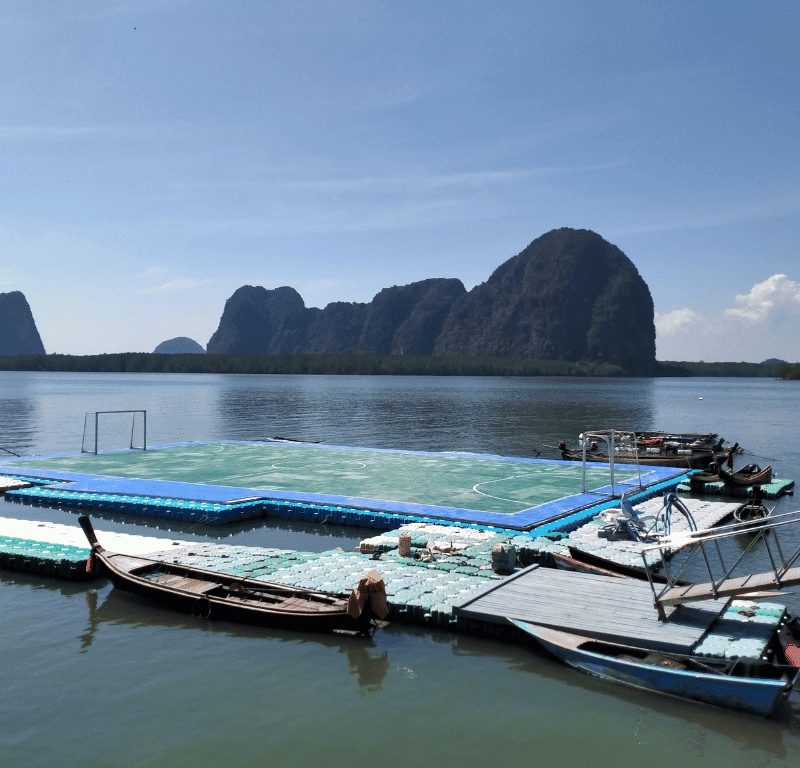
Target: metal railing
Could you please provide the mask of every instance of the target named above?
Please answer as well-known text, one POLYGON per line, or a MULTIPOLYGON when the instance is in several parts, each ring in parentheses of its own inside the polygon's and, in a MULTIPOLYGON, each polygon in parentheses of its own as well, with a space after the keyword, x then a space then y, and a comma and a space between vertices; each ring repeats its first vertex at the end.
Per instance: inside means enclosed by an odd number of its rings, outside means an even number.
MULTIPOLYGON (((690 565, 702 562, 702 570, 708 574, 708 587, 707 594, 697 591, 684 602, 706 599, 716 599, 723 591, 727 595, 752 592, 755 585, 748 586, 744 582, 739 586, 733 586, 734 579, 753 575, 760 577, 758 587, 781 587, 800 582, 800 572, 788 574, 790 570, 800 557, 800 546, 787 557, 778 538, 778 530, 790 526, 797 526, 800 522, 800 510, 779 515, 773 515, 758 523, 742 522, 705 530, 694 530, 666 537, 654 545, 642 550, 644 565, 660 617, 664 618, 662 601, 670 591, 681 585, 679 581, 687 572, 690 565), (750 569, 739 576, 735 575, 748 554, 756 551, 760 544, 764 544, 762 556, 769 560, 769 567, 756 574, 750 569), (725 541, 744 535, 750 536, 751 540, 731 565, 727 565, 720 544, 725 541), (663 565, 666 584, 656 584, 652 570, 648 564, 647 553, 658 552, 663 565), (691 548, 680 566, 671 573, 669 562, 674 553, 691 548)), ((680 598, 672 598, 671 602, 680 602, 680 598)))

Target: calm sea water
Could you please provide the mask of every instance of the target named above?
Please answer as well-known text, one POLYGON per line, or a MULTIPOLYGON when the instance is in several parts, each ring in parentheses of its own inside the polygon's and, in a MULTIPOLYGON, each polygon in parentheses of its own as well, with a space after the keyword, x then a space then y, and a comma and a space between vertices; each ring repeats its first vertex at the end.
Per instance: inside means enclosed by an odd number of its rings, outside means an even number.
MULTIPOLYGON (((97 582, 88 587, 0 571, 0 757, 8 766, 209 766, 404 765, 558 764, 633 766, 800 766, 800 694, 776 720, 765 720, 635 692, 576 673, 522 647, 424 629, 390 625, 369 643, 204 623, 153 608, 97 582)), ((543 378, 531 379, 59 374, 0 373, 0 446, 25 454, 80 451, 86 411, 147 409, 148 445, 193 440, 293 437, 334 444, 421 450, 457 450, 523 456, 556 456, 552 447, 562 438, 573 444, 581 430, 609 427, 717 432, 747 449, 737 463, 771 463, 780 477, 800 478, 800 387, 796 383, 754 379, 608 380, 543 378)), ((362 532, 271 522, 237 528, 171 530, 120 516, 102 527, 136 533, 318 551, 356 546, 362 532)), ((0 515, 75 523, 76 515, 62 510, 21 506, 2 499, 0 515)), ((778 509, 792 511, 798 504, 790 497, 778 509)), ((781 598, 800 611, 800 598, 781 598)))

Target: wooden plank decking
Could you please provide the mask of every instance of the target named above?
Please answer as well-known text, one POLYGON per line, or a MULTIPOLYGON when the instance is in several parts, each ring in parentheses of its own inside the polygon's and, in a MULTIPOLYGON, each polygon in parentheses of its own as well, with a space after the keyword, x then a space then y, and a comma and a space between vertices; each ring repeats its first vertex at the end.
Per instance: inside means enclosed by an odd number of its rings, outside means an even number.
POLYGON ((456 615, 497 623, 505 623, 508 617, 584 635, 645 648, 689 652, 727 605, 728 599, 709 600, 673 609, 664 621, 659 620, 651 588, 647 582, 564 571, 534 565, 498 583, 455 608, 456 615))

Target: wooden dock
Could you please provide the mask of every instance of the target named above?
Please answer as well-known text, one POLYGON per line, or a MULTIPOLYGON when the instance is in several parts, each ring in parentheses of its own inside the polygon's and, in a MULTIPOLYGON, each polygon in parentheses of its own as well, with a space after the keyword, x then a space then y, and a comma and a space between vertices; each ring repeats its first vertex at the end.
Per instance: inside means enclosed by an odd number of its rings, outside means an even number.
POLYGON ((649 582, 564 571, 533 565, 488 588, 453 608, 456 616, 504 625, 510 618, 633 646, 688 653, 727 606, 729 599, 708 600, 672 609, 665 620, 659 620, 649 582))

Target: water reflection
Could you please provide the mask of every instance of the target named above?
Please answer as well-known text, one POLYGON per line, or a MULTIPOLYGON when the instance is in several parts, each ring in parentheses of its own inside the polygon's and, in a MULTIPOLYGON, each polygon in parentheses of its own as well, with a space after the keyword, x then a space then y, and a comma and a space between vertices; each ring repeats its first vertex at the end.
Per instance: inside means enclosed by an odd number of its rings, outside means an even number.
POLYGON ((537 681, 541 678, 553 680, 572 690, 560 697, 572 703, 571 708, 608 713, 608 733, 632 735, 640 745, 663 742, 666 733, 677 732, 683 745, 694 745, 693 751, 702 752, 710 742, 709 731, 730 741, 744 752, 764 750, 782 760, 787 757, 786 737, 788 733, 800 734, 800 705, 795 698, 783 703, 768 719, 736 711, 670 697, 624 685, 572 669, 532 647, 512 662, 518 673, 531 675, 533 687, 540 687, 537 681), (626 731, 635 724, 633 734, 626 731))
POLYGON ((596 380, 565 378, 523 378, 519 379, 407 377, 315 377, 287 376, 232 378, 219 388, 216 408, 221 436, 252 440, 278 436, 330 444, 437 451, 455 450, 529 457, 538 455, 560 457, 555 448, 559 440, 573 441, 588 428, 650 429, 659 427, 654 424, 653 381, 644 379, 612 380, 599 389, 596 380))
POLYGON ((86 591, 85 596, 89 619, 86 631, 79 636, 80 644, 80 652, 85 653, 91 645, 95 637, 97 630, 99 621, 97 617, 97 604, 98 602, 97 593, 93 588, 86 591))
POLYGON ((389 653, 385 650, 377 654, 365 645, 353 643, 344 648, 352 673, 356 676, 359 686, 371 691, 379 690, 389 668, 389 653))
POLYGON ((12 454, 22 455, 29 454, 36 444, 37 436, 36 422, 38 417, 35 402, 31 397, 0 397, 0 450, 0 457, 8 458, 12 454))
POLYGON ((189 631, 218 632, 231 637, 253 637, 290 642, 313 642, 326 647, 334 648, 346 656, 351 671, 360 686, 370 690, 378 690, 389 669, 389 653, 387 649, 376 653, 374 639, 341 635, 317 635, 313 633, 299 633, 286 630, 253 627, 206 620, 174 613, 145 598, 112 588, 99 603, 97 589, 87 589, 85 595, 88 617, 86 628, 79 636, 80 653, 86 653, 97 638, 103 623, 111 623, 119 626, 180 628, 189 631))
MULTIPOLYGON (((94 653, 94 663, 111 664, 114 675, 130 673, 112 666, 123 659, 126 670, 137 668, 145 678, 154 668, 167 677, 173 663, 186 654, 185 669, 209 652, 221 652, 244 661, 225 669, 224 675, 246 690, 253 671, 251 660, 263 658, 266 668, 288 663, 303 664, 296 677, 311 687, 319 683, 323 702, 339 701, 344 708, 354 706, 341 682, 343 669, 357 683, 352 687, 396 711, 396 727, 411 729, 427 745, 428 733, 415 731, 414 706, 408 708, 408 694, 449 701, 456 712, 461 705, 469 717, 487 711, 486 697, 496 697, 506 690, 517 711, 514 722, 522 722, 519 709, 530 705, 531 736, 548 748, 552 741, 537 724, 537 716, 567 729, 578 717, 585 726, 585 738, 664 748, 678 733, 683 752, 725 749, 743 754, 730 765, 748 765, 760 759, 785 761, 795 750, 800 730, 800 708, 796 698, 769 719, 762 719, 640 691, 579 673, 527 647, 418 627, 392 624, 369 640, 271 630, 200 620, 168 611, 148 601, 108 587, 64 584, 25 574, 14 576, 0 574, 0 588, 8 591, 3 598, 32 605, 26 616, 40 615, 46 605, 52 622, 54 595, 63 606, 57 612, 74 631, 78 653, 94 653), (167 647, 171 653, 162 664, 148 665, 167 647), (335 691, 327 686, 328 679, 340 681, 335 691), (246 649, 247 641, 258 640, 257 648, 246 649), (455 685, 453 698, 446 699, 448 687, 455 685), (341 653, 343 666, 331 661, 341 653)), ((70 667, 68 653, 56 661, 49 676, 40 680, 50 699, 60 674, 75 680, 87 662, 70 667)), ((54 645, 51 631, 30 638, 22 658, 38 659, 43 650, 50 654, 67 644, 54 645)), ((208 694, 208 677, 196 676, 197 686, 182 688, 181 696, 202 699, 208 694)), ((282 701, 278 693, 267 702, 282 701)), ((274 680, 289 679, 279 674, 274 680)))

